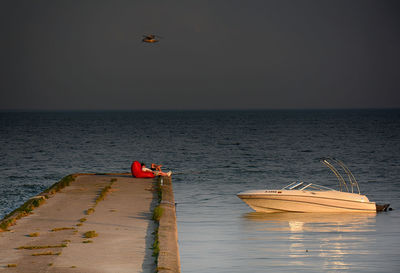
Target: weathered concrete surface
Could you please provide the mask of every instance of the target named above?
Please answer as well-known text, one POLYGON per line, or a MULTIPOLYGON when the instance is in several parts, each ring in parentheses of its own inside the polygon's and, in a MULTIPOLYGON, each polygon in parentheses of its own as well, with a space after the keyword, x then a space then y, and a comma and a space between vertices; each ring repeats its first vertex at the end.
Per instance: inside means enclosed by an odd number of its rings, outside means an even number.
POLYGON ((46 203, 35 209, 33 214, 20 219, 15 226, 10 227, 8 232, 0 232, 0 272, 84 272, 88 273, 101 272, 155 272, 155 266, 151 249, 153 238, 154 224, 151 218, 155 201, 153 187, 156 180, 150 179, 139 179, 133 178, 129 175, 80 175, 71 185, 65 188, 46 201, 46 203), (94 201, 104 187, 111 184, 112 179, 117 179, 112 185, 111 192, 95 206, 95 212, 89 215, 84 214, 86 210, 95 205, 94 201), (64 243, 68 246, 60 247, 31 250, 17 248, 23 246, 59 246, 64 243), (83 238, 83 233, 94 229, 99 236, 89 239, 83 238), (60 255, 32 256, 32 254, 45 252, 60 253, 60 255), (28 234, 39 233, 39 237, 29 237, 28 234), (71 228, 59 231, 51 231, 55 228, 71 228), (80 219, 87 219, 79 227, 80 219), (86 240, 91 240, 91 243, 82 243, 86 240), (17 267, 7 267, 13 263, 17 267))
POLYGON ((176 214, 175 203, 171 178, 163 178, 161 185, 162 195, 162 199, 160 205, 163 211, 162 216, 159 222, 158 234, 160 246, 160 250, 158 258, 157 269, 159 273, 170 273, 172 272, 177 273, 181 272, 180 269, 180 259, 178 243, 178 236, 176 218, 176 214))

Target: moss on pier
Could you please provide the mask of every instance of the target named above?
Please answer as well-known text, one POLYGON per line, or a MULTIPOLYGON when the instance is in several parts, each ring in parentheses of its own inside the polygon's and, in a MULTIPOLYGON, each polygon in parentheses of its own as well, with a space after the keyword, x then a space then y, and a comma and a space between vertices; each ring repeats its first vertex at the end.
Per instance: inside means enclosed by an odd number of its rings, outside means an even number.
POLYGON ((45 202, 45 198, 42 196, 38 196, 40 197, 36 197, 32 198, 27 201, 21 206, 3 218, 5 219, 1 221, 0 226, 0 231, 6 231, 10 226, 14 225, 17 220, 23 217, 28 215, 37 207, 38 207, 45 202))
POLYGON ((158 197, 157 202, 157 206, 154 208, 152 218, 156 225, 156 227, 153 233, 152 233, 154 237, 154 241, 152 247, 151 246, 152 251, 152 255, 155 259, 155 264, 157 264, 160 250, 159 233, 159 222, 162 216, 163 212, 163 210, 160 204, 162 200, 162 177, 159 177, 157 181, 156 188, 157 195, 158 197))
POLYGON ((38 196, 32 198, 25 202, 24 204, 7 215, 6 215, 0 223, 0 231, 7 231, 9 227, 15 224, 17 220, 32 213, 33 210, 38 207, 45 202, 45 200, 49 198, 49 196, 59 191, 63 188, 70 185, 71 182, 75 180, 76 175, 68 175, 62 179, 58 182, 54 184, 48 189, 43 192, 38 196))
POLYGON ((39 249, 56 248, 60 248, 67 247, 67 244, 61 244, 59 245, 44 245, 28 246, 21 246, 17 248, 19 249, 23 249, 30 250, 39 249))
POLYGON ((86 238, 93 238, 98 236, 99 235, 95 232, 97 231, 91 230, 93 231, 88 231, 83 234, 83 237, 86 238))
POLYGON ((61 255, 61 252, 57 252, 47 251, 48 252, 34 253, 33 252, 32 256, 42 256, 55 255, 57 256, 61 255))
MULTIPOLYGON (((115 178, 111 179, 109 184, 102 189, 97 197, 96 197, 94 206, 86 210, 84 214, 89 215, 95 212, 95 208, 100 201, 104 200, 109 193, 112 192, 112 186, 117 180, 118 179, 115 178)), ((86 218, 83 218, 79 220, 81 223, 85 221, 86 218)))
MULTIPOLYGON (((53 194, 70 185, 71 182, 75 181, 76 175, 68 175, 58 182, 53 185, 48 189, 42 193, 53 194)), ((46 197, 48 197, 47 194, 46 197)))
POLYGON ((163 208, 159 205, 157 206, 156 206, 153 212, 153 216, 152 218, 153 220, 158 222, 161 218, 163 213, 163 208))

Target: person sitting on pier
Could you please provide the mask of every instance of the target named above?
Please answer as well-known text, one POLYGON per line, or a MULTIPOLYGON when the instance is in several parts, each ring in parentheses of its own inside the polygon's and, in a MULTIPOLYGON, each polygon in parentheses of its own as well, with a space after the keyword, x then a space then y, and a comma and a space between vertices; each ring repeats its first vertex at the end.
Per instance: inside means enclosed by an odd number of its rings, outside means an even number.
POLYGON ((154 176, 153 172, 144 171, 142 170, 142 166, 140 162, 138 161, 134 161, 131 166, 131 172, 133 177, 140 178, 154 178, 155 174, 154 176))
POLYGON ((144 172, 151 172, 155 175, 158 176, 171 176, 172 172, 170 171, 166 173, 161 171, 161 166, 163 165, 157 165, 153 163, 152 163, 151 167, 152 167, 151 169, 147 168, 145 164, 143 163, 141 163, 143 173, 144 172), (154 167, 154 171, 153 169, 154 167))

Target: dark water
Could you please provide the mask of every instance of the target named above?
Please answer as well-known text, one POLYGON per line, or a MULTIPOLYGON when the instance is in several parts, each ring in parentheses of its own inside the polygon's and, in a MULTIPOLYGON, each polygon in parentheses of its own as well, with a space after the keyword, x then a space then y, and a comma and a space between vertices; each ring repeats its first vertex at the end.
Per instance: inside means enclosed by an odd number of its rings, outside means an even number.
POLYGON ((394 272, 400 268, 398 257, 400 250, 400 213, 396 209, 400 207, 400 110, 344 110, 340 111, 251 111, 197 112, 96 112, 0 113, 0 218, 28 199, 68 174, 79 172, 128 172, 132 161, 157 162, 172 170, 177 208, 180 251, 183 272, 351 272, 394 272), (234 195, 243 190, 263 188, 279 188, 297 179, 332 187, 336 186, 336 178, 317 160, 325 156, 333 156, 342 160, 350 167, 360 184, 361 191, 374 201, 391 203, 395 211, 373 215, 268 215, 254 213, 234 195))

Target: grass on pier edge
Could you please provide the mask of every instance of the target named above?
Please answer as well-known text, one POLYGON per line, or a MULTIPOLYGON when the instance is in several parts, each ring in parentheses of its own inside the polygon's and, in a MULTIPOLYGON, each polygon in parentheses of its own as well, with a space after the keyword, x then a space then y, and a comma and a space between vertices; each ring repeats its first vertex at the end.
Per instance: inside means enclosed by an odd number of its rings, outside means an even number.
POLYGON ((163 210, 160 206, 160 204, 162 200, 162 188, 161 181, 162 177, 159 177, 157 183, 156 191, 157 191, 158 200, 158 204, 154 209, 152 219, 156 223, 156 227, 153 233, 154 237, 154 241, 152 246, 151 248, 153 252, 152 255, 155 259, 155 263, 157 266, 159 253, 160 252, 159 243, 160 245, 158 232, 159 230, 159 222, 161 218, 163 210))
POLYGON ((14 225, 17 220, 23 217, 29 215, 37 207, 38 207, 45 202, 45 200, 49 198, 49 195, 53 194, 59 191, 63 188, 70 185, 71 182, 75 180, 75 175, 68 175, 62 179, 58 182, 54 184, 48 189, 41 194, 36 198, 32 198, 27 201, 21 206, 10 213, 3 218, 0 223, 0 231, 7 231, 10 226, 14 225))

